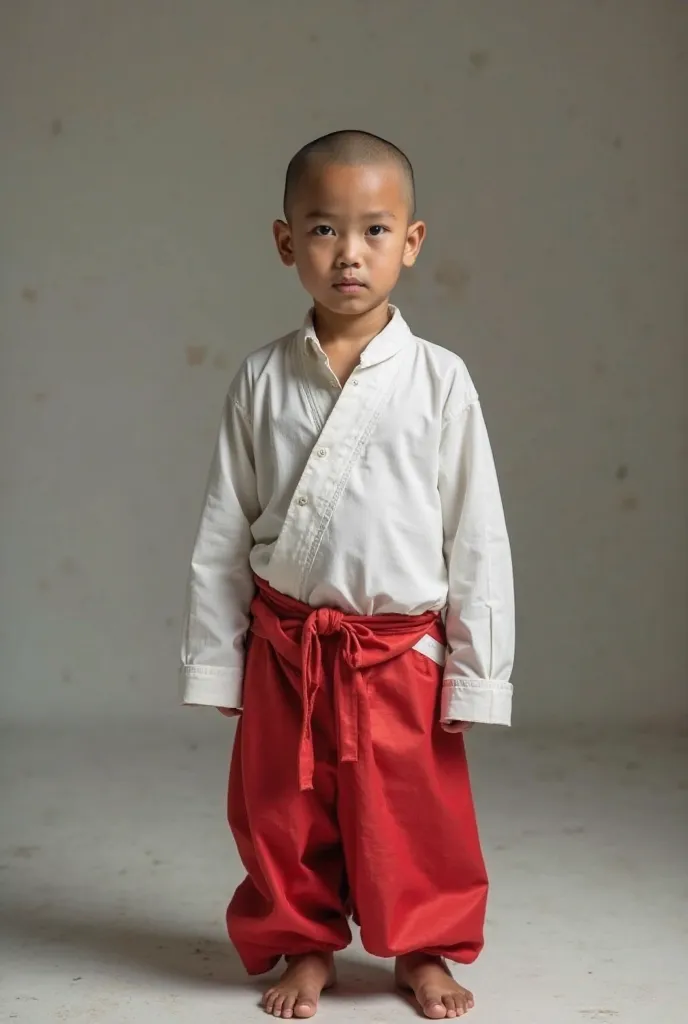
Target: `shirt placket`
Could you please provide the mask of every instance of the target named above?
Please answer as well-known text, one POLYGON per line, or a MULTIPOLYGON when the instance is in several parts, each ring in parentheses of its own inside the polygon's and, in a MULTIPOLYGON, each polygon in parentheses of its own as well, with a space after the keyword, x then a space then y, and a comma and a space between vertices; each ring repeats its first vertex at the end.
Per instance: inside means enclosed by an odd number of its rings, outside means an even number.
POLYGON ((270 573, 272 585, 303 600, 304 583, 328 524, 345 486, 353 463, 366 439, 396 373, 395 359, 386 363, 388 375, 385 387, 377 368, 356 369, 344 386, 337 385, 340 395, 325 424, 309 458, 289 506, 282 529, 271 558, 270 573))

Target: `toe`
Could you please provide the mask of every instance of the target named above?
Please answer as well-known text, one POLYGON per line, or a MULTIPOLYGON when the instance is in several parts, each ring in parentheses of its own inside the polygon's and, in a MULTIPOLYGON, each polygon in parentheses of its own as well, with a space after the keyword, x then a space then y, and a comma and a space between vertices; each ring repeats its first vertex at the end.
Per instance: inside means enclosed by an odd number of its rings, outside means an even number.
POLYGON ((294 1014, 295 995, 288 995, 283 1004, 281 1014, 282 1018, 287 1019, 293 1018, 294 1014))
POLYGON ((262 999, 262 1006, 267 1012, 271 1012, 272 1003, 274 1002, 274 992, 272 989, 267 991, 264 995, 262 999))
POLYGON ((444 1019, 448 1016, 446 1008, 438 996, 433 995, 431 996, 425 996, 422 1001, 422 1005, 423 1011, 426 1017, 433 1020, 444 1019))
POLYGON ((457 1017, 457 1003, 453 996, 445 996, 443 999, 443 1003, 445 1007, 447 1018, 453 1019, 457 1017))
POLYGON ((273 1005, 272 1014, 274 1017, 278 1018, 282 1016, 282 1009, 284 1002, 284 995, 278 995, 275 1000, 273 1005))
POLYGON ((316 1011, 316 1005, 312 1000, 301 998, 296 1004, 294 1010, 296 1017, 300 1019, 307 1019, 313 1017, 316 1011))

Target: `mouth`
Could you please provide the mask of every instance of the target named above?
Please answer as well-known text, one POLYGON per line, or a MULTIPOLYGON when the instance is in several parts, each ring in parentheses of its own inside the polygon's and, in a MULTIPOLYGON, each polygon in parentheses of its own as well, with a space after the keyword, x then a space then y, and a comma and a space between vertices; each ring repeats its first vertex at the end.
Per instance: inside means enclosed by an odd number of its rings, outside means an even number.
POLYGON ((355 294, 361 291, 366 287, 360 280, 353 278, 346 278, 334 283, 333 287, 341 293, 344 294, 355 294))

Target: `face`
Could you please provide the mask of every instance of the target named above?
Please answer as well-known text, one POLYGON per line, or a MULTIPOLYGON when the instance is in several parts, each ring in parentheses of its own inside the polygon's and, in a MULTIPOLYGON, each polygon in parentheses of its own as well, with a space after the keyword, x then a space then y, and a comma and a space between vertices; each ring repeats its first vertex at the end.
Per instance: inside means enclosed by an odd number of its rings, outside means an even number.
POLYGON ((362 166, 316 165, 302 181, 289 211, 289 224, 278 220, 273 228, 281 259, 286 266, 296 266, 302 284, 318 306, 337 314, 361 315, 386 302, 396 284, 402 269, 414 265, 423 241, 426 226, 419 221, 409 224, 409 201, 404 176, 392 162, 362 166))

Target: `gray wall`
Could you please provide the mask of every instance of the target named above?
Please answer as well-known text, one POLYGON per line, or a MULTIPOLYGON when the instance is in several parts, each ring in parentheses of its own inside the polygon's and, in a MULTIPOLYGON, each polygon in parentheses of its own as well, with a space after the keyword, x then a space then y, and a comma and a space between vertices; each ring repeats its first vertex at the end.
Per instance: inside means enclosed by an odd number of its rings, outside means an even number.
POLYGON ((234 368, 247 351, 300 322, 307 300, 273 253, 270 232, 287 159, 302 142, 331 129, 358 126, 390 137, 408 151, 417 168, 421 208, 431 230, 422 261, 397 296, 415 331, 464 355, 483 395, 501 475, 514 548, 519 598, 518 722, 677 717, 686 707, 686 562, 685 291, 688 148, 686 142, 688 6, 680 0, 353 0, 347 5, 319 0, 101 0, 8 0, 0 8, 0 229, 3 254, 0 283, 0 669, 3 714, 12 718, 176 713, 176 671, 186 569, 223 394, 234 368))

